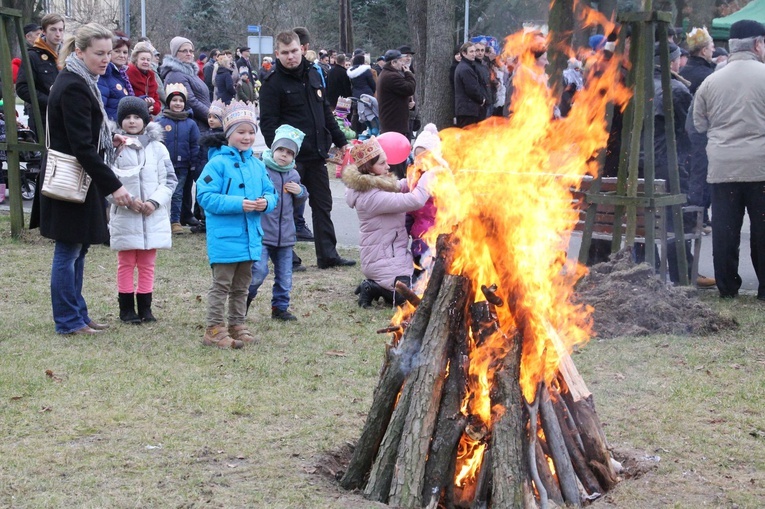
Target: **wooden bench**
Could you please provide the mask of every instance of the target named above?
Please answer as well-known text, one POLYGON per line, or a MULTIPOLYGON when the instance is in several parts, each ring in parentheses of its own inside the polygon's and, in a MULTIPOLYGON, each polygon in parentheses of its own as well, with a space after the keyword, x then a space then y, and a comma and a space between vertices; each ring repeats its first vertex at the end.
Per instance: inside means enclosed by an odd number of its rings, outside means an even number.
MULTIPOLYGON (((636 207, 636 223, 635 242, 646 244, 646 227, 653 227, 655 242, 660 252, 660 276, 663 281, 667 280, 668 263, 666 254, 669 246, 675 239, 675 232, 667 231, 666 224, 666 213, 669 207, 656 207, 653 219, 647 213, 648 209, 643 207, 636 207)), ((694 240, 693 253, 693 261, 691 265, 691 284, 695 285, 698 275, 698 265, 700 253, 703 222, 703 207, 695 206, 684 206, 682 212, 695 214, 695 222, 692 230, 684 232, 684 240, 694 240)), ((615 218, 615 205, 598 203, 592 231, 592 239, 613 241, 615 218)), ((591 205, 586 196, 595 180, 591 177, 585 177, 579 189, 572 189, 574 207, 579 210, 579 217, 574 231, 581 234, 584 230, 587 210, 591 205)), ((617 179, 612 177, 603 177, 601 181, 600 193, 607 194, 615 194, 617 187, 617 179)), ((654 182, 654 194, 658 196, 667 194, 667 182, 657 178, 654 182)), ((621 225, 621 245, 623 247, 627 226, 625 213, 619 220, 621 225)), ((643 179, 638 179, 638 193, 645 193, 645 183, 643 179)))

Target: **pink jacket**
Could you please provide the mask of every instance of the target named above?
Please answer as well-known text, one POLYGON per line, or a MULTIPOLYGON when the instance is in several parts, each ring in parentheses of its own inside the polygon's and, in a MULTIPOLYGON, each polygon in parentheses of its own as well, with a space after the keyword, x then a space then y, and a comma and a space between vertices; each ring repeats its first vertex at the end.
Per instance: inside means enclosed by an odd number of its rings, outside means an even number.
POLYGON ((429 178, 423 177, 420 183, 409 193, 405 179, 397 180, 393 174, 379 176, 360 173, 355 165, 349 165, 344 169, 342 179, 346 186, 346 201, 349 206, 356 209, 360 224, 360 252, 362 272, 367 279, 373 280, 386 289, 392 290, 396 276, 411 276, 413 272, 413 260, 409 245, 409 238, 405 225, 406 212, 419 209, 425 204, 429 197, 427 186, 429 178))

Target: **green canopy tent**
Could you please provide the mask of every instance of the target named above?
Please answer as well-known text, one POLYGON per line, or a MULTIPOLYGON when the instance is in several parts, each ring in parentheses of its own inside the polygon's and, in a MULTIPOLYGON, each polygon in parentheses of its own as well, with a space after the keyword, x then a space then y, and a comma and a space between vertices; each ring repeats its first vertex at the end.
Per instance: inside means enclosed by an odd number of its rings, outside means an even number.
POLYGON ((765 23, 765 0, 753 0, 741 9, 725 17, 713 19, 710 34, 715 40, 728 40, 729 36, 730 26, 734 23, 741 20, 749 19, 765 23))

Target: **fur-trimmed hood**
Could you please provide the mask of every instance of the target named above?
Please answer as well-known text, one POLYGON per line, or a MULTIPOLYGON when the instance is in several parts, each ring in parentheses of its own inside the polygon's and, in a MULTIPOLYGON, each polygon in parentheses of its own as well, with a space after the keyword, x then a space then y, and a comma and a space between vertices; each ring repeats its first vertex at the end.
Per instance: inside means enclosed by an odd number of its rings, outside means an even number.
POLYGON ((355 164, 350 164, 343 169, 342 180, 347 187, 361 193, 367 192, 374 189, 378 189, 388 192, 401 192, 400 186, 397 177, 393 174, 382 175, 362 174, 355 164))
POLYGON ((164 80, 168 73, 174 71, 182 73, 189 76, 197 76, 199 69, 195 62, 183 62, 176 58, 169 55, 165 55, 162 65, 160 68, 159 73, 163 80, 164 80))
POLYGON ((350 79, 354 79, 361 76, 365 72, 371 69, 370 65, 363 64, 358 66, 353 67, 347 70, 347 74, 350 79))
POLYGON ((165 132, 161 125, 156 122, 150 122, 143 133, 137 136, 133 135, 129 135, 120 127, 114 122, 110 120, 109 123, 110 130, 114 133, 122 135, 137 137, 144 147, 145 146, 152 141, 163 142, 165 134, 165 132))

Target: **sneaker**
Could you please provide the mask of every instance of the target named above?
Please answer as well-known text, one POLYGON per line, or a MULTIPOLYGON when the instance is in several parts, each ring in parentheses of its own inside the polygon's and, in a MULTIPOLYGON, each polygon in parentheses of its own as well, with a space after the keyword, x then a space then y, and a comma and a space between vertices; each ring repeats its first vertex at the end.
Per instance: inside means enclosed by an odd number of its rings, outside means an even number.
POLYGON ((710 278, 702 275, 698 275, 696 282, 697 287, 701 289, 705 289, 712 288, 716 287, 716 281, 714 278, 710 278))
POLYGON ((301 228, 297 228, 296 235, 297 241, 314 242, 314 236, 310 229, 306 226, 301 228))
POLYGON ((297 317, 295 316, 287 310, 281 310, 277 308, 272 308, 272 319, 275 319, 283 321, 296 321, 297 317))
POLYGON ((172 223, 171 226, 171 230, 172 234, 180 234, 185 233, 185 229, 183 227, 180 223, 172 223))

